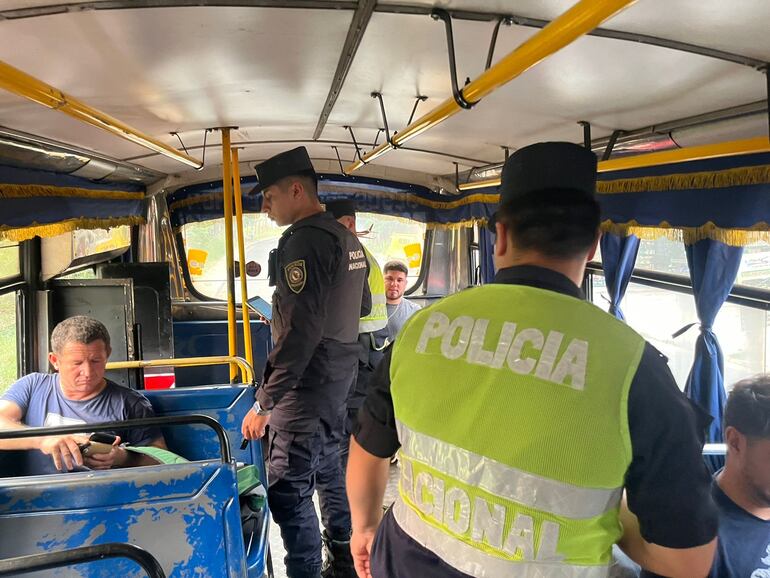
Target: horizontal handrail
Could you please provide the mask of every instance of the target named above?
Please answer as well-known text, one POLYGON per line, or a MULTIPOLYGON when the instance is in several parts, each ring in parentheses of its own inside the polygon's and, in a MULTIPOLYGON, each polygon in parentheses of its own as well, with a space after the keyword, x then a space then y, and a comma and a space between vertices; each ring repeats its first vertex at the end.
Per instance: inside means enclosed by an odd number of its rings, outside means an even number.
POLYGON ((45 436, 68 435, 89 432, 100 432, 129 429, 137 427, 166 426, 197 424, 205 425, 213 429, 217 435, 219 441, 222 459, 222 463, 230 463, 231 459, 230 447, 226 432, 220 423, 212 417, 200 414, 169 416, 163 416, 107 422, 50 427, 40 427, 6 430, 0 430, 0 440, 9 439, 16 439, 45 436))
POLYGON ((255 376, 253 368, 244 358, 236 356, 206 356, 205 357, 179 358, 109 362, 107 362, 107 369, 138 369, 150 367, 187 367, 213 365, 227 364, 236 365, 240 368, 242 380, 244 384, 254 384, 255 380, 255 376))
POLYGON ((146 573, 149 578, 166 578, 166 574, 157 559, 144 549, 131 544, 119 543, 107 543, 76 548, 55 552, 49 552, 29 555, 0 560, 0 576, 14 576, 20 574, 57 568, 111 558, 128 558, 137 563, 146 573))

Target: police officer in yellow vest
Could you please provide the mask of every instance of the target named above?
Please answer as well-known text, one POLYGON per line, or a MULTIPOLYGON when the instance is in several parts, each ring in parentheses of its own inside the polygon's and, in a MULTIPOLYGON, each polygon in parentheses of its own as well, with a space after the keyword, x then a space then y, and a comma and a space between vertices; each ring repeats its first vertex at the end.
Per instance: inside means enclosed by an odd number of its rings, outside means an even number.
POLYGON ((569 143, 540 143, 518 150, 503 167, 499 209, 494 217, 496 275, 494 283, 455 294, 411 316, 375 374, 351 444, 347 481, 353 524, 351 548, 360 578, 608 577, 613 544, 617 544, 641 566, 668 577, 694 578, 708 574, 715 547, 716 510, 709 494, 710 479, 701 457, 704 421, 674 383, 664 357, 630 328, 585 300, 580 289, 586 263, 597 249, 600 210, 594 197, 597 161, 592 152, 569 143), (400 496, 382 520, 381 506, 388 473, 388 457, 400 446, 400 496))
MULTIPOLYGON (((341 458, 344 466, 347 462, 349 441, 356 419, 357 414, 363 404, 369 382, 374 369, 381 360, 388 336, 387 329, 388 317, 383 273, 376 259, 362 243, 368 264, 368 284, 371 296, 371 312, 359 320, 359 335, 360 353, 357 378, 347 400, 347 410, 341 444, 341 458)), ((344 226, 354 234, 357 234, 356 217, 357 203, 351 199, 326 202, 326 209, 344 226)))

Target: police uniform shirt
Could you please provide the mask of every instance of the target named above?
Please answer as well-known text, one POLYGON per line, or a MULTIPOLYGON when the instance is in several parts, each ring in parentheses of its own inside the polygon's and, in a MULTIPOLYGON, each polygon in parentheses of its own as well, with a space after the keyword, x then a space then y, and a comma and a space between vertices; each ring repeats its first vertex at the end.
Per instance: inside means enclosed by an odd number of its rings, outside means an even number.
MULTIPOLYGON (((681 393, 668 367, 666 358, 647 342, 639 367, 630 387, 628 405, 628 417, 633 456, 625 482, 629 508, 638 515, 642 536, 649 542, 671 548, 689 548, 707 543, 715 536, 717 528, 717 510, 710 496, 710 478, 700 455, 706 427, 711 419, 681 393)), ((383 458, 393 455, 399 446, 389 380, 392 348, 388 348, 384 358, 372 377, 369 394, 360 413, 354 433, 357 442, 370 454, 383 458)), ((445 563, 410 538, 394 521, 391 514, 387 514, 377 537, 389 552, 398 552, 398 556, 387 556, 385 574, 390 577, 419 575, 422 568, 426 575, 459 578, 467 576, 445 563)), ((495 277, 495 283, 518 284, 553 291, 580 299, 584 298, 582 291, 566 277, 552 270, 531 266, 518 266, 500 270, 495 277)))
POLYGON ((271 267, 276 289, 273 299, 273 314, 272 329, 274 346, 269 356, 264 385, 257 393, 257 399, 262 407, 273 410, 271 425, 281 429, 300 432, 314 431, 319 419, 334 424, 356 373, 358 356, 358 324, 360 316, 369 312, 371 300, 366 283, 366 260, 358 240, 329 214, 321 212, 296 222, 282 236, 271 267))

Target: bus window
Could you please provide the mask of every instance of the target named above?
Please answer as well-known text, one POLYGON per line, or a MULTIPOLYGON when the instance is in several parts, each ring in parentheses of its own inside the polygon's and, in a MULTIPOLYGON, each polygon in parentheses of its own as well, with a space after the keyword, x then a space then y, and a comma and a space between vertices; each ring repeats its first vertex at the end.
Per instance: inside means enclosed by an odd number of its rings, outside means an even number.
MULTIPOLYGON (((186 264, 193 285, 193 289, 205 297, 215 300, 227 300, 225 259, 224 218, 209 221, 188 223, 184 225, 181 230, 186 256, 186 264)), ((269 302, 272 300, 273 288, 268 285, 268 257, 271 250, 275 248, 285 227, 278 227, 265 214, 244 214, 243 219, 247 276, 247 288, 249 297, 259 296, 269 302)), ((234 224, 233 228, 234 248, 234 258, 238 261, 237 236, 234 224)), ((235 287, 236 301, 240 302, 240 281, 236 280, 235 287)))
POLYGON ((0 294, 0 319, 4 320, 0 328, 0 394, 4 393, 9 386, 18 378, 17 355, 17 347, 16 292, 12 291, 4 294, 0 294))
POLYGON ((6 241, 0 241, 0 281, 12 279, 19 277, 21 272, 20 267, 20 256, 18 243, 6 241))
MULTIPOLYGON (((698 322, 694 299, 691 293, 689 275, 683 243, 665 238, 654 240, 641 240, 635 271, 643 275, 645 271, 681 275, 681 283, 676 290, 663 283, 657 284, 648 278, 644 284, 631 280, 621 305, 627 323, 638 332, 669 359, 669 366, 680 388, 684 389, 692 363, 698 330, 697 326, 675 338, 671 335, 686 325, 698 322)), ((714 329, 724 355, 726 388, 743 378, 770 370, 767 360, 770 353, 770 317, 764 309, 733 302, 725 302, 715 320, 714 329)), ((744 255, 737 282, 757 286, 770 281, 770 267, 764 272, 761 265, 765 250, 770 256, 770 246, 758 245, 744 255)), ((603 276, 595 272, 592 276, 593 302, 604 310, 608 309, 609 300, 603 276)))
POLYGON ((382 268, 389 260, 398 260, 408 265, 407 288, 412 287, 418 280, 422 266, 424 242, 426 229, 425 224, 400 217, 361 212, 357 214, 356 224, 359 232, 364 232, 361 236, 361 241, 374 256, 382 268))

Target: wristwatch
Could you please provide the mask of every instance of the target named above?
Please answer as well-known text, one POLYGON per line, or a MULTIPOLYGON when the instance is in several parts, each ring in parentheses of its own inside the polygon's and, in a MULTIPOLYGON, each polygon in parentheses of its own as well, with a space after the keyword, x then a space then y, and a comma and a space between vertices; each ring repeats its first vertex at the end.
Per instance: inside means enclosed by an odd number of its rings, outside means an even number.
POLYGON ((269 416, 273 410, 269 410, 264 408, 263 409, 258 400, 253 405, 253 409, 258 416, 269 416))

